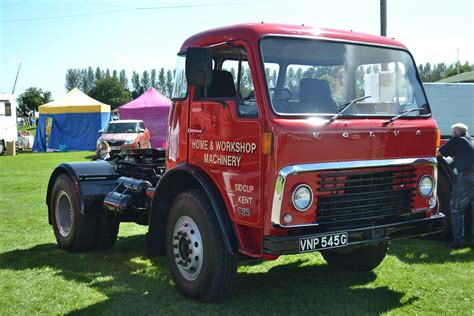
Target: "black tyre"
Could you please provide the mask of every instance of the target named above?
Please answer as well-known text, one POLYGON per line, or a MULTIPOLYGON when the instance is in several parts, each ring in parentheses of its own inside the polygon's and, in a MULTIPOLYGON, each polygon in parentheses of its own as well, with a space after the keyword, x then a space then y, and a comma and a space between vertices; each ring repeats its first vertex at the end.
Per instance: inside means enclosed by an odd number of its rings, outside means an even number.
POLYGON ((117 234, 118 236, 120 222, 118 218, 113 214, 109 214, 106 216, 101 216, 97 218, 96 227, 96 241, 95 248, 103 250, 111 248, 114 244, 117 239, 117 234))
POLYGON ((5 145, 3 141, 4 140, 0 140, 0 155, 3 155, 5 151, 5 145))
POLYGON ((178 291, 187 297, 209 302, 221 299, 230 294, 237 266, 237 256, 226 251, 223 238, 213 211, 205 195, 199 190, 191 190, 179 194, 173 201, 168 213, 166 228, 166 252, 170 270, 178 291))
POLYGON ((451 193, 452 187, 446 176, 443 172, 439 172, 437 191, 437 194, 439 206, 439 210, 445 214, 445 224, 444 229, 440 232, 432 235, 428 235, 428 238, 436 240, 451 240, 452 238, 451 212, 450 205, 451 193))
POLYGON ((57 243, 61 249, 74 252, 87 250, 91 249, 94 245, 96 230, 96 217, 85 216, 80 213, 80 199, 77 188, 75 188, 71 178, 66 175, 61 175, 56 180, 53 187, 50 204, 51 206, 53 228, 57 243))
POLYGON ((351 249, 341 249, 322 251, 321 253, 328 265, 338 270, 361 271, 370 271, 379 266, 385 257, 389 243, 381 243, 379 244, 372 245, 351 249))

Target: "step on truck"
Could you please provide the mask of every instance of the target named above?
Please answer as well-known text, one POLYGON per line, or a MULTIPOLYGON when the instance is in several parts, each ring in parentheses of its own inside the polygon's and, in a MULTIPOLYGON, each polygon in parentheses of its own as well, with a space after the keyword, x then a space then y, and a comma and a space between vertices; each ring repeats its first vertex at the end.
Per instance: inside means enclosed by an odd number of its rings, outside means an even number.
POLYGON ((70 252, 110 248, 115 243, 121 221, 147 225, 146 250, 148 257, 166 256, 176 288, 187 297, 205 301, 220 299, 229 294, 239 260, 250 258, 276 259, 281 255, 319 251, 330 266, 339 269, 368 271, 378 266, 385 257, 390 240, 436 233, 443 229, 444 216, 438 209, 436 193, 437 177, 436 148, 439 142, 439 134, 411 54, 400 42, 383 37, 330 29, 262 23, 230 26, 202 32, 187 39, 179 50, 169 122, 167 149, 135 149, 126 151, 108 161, 63 163, 54 170, 48 185, 47 200, 49 220, 60 248, 70 252))

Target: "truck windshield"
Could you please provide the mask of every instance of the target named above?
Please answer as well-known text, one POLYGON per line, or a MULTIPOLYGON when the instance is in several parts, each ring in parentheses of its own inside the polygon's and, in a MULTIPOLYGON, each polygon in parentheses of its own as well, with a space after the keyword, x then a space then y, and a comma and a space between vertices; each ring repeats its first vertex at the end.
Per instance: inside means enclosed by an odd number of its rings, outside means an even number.
POLYGON ((366 96, 370 96, 353 105, 344 112, 343 116, 375 116, 392 117, 410 109, 421 108, 421 110, 411 111, 405 116, 417 116, 430 114, 429 108, 420 83, 416 74, 416 67, 410 55, 405 50, 385 47, 316 40, 268 37, 261 40, 261 49, 271 104, 276 114, 301 116, 316 115, 335 115, 342 105, 352 100, 366 96), (275 70, 279 72, 275 78, 275 70))
POLYGON ((105 128, 104 133, 136 133, 138 130, 138 124, 136 123, 109 123, 107 127, 105 128))

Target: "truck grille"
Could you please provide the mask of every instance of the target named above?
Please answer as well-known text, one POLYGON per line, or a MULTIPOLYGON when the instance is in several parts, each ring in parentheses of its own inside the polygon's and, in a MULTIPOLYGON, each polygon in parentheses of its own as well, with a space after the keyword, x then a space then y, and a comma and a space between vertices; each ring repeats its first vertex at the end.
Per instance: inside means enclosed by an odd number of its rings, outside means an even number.
POLYGON ((347 171, 323 173, 319 175, 317 217, 318 223, 329 225, 333 227, 356 227, 362 225, 369 225, 392 217, 407 216, 411 215, 411 211, 416 188, 416 169, 408 168, 403 169, 360 171, 347 171))

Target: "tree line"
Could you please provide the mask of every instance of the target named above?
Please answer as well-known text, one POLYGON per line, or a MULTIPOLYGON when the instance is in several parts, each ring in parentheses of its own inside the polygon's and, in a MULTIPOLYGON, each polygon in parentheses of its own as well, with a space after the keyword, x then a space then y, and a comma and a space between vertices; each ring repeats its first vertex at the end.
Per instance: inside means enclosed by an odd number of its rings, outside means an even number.
POLYGON ((76 87, 88 95, 97 100, 110 105, 114 109, 138 97, 151 87, 156 89, 165 96, 171 97, 173 86, 174 71, 163 68, 157 69, 145 70, 141 74, 133 70, 130 81, 128 78, 125 70, 119 70, 102 69, 97 66, 95 70, 89 66, 88 68, 78 69, 67 69, 65 77, 65 87, 68 92, 76 87))
MULTIPOLYGON (((76 87, 95 99, 110 105, 114 109, 138 97, 152 86, 166 96, 171 97, 173 86, 174 70, 166 70, 165 68, 146 70, 140 73, 133 70, 130 81, 125 70, 114 70, 88 67, 81 69, 67 69, 65 77, 65 87, 67 92, 76 87)), ((341 69, 336 66, 333 67, 316 67, 292 68, 288 70, 285 86, 289 87, 296 97, 298 93, 300 79, 308 77, 325 79, 330 82, 331 88, 336 91, 344 88, 334 79, 341 75, 341 69)), ((441 63, 433 64, 429 63, 417 65, 422 82, 435 82, 457 74, 459 67, 459 73, 474 71, 474 65, 466 61, 464 64, 458 63, 449 64, 441 63)), ((36 87, 30 87, 17 98, 20 109, 38 110, 38 106, 51 101, 51 93, 36 87)), ((250 71, 247 66, 242 68, 241 91, 242 95, 247 95, 253 87, 250 71)), ((363 73, 378 72, 378 69, 359 69, 356 73, 356 89, 357 95, 363 94, 363 73)), ((266 68, 265 72, 270 88, 275 87, 277 79, 277 73, 275 69, 266 68)), ((236 79, 236 71, 233 67, 228 69, 236 79)))
POLYGON ((448 65, 444 63, 438 63, 431 65, 429 62, 425 64, 419 64, 418 69, 422 82, 435 82, 458 74, 458 65, 459 67, 459 73, 467 72, 474 70, 474 64, 470 64, 466 61, 464 64, 458 63, 460 62, 450 64, 448 65))

